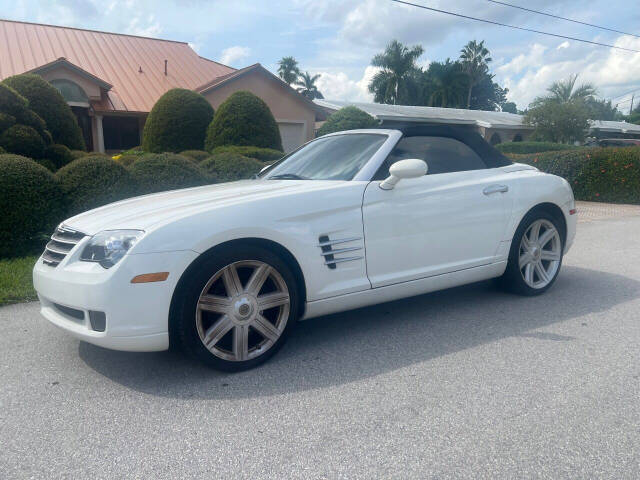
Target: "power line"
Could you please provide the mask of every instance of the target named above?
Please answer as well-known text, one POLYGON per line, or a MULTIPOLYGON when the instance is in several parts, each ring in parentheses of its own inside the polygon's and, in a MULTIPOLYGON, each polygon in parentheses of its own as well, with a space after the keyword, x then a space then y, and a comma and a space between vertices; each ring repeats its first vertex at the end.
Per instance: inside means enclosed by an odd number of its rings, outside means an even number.
POLYGON ((612 100, 619 98, 624 97, 631 94, 636 92, 640 90, 640 88, 638 88, 624 94, 616 96, 617 97, 612 97, 612 100))
POLYGON ((636 37, 640 38, 640 35, 635 34, 621 31, 614 29, 593 24, 563 17, 556 15, 527 8, 500 1, 494 0, 486 0, 492 3, 501 5, 534 13, 538 14, 579 24, 596 28, 613 32, 636 37))
POLYGON ((392 2, 412 6, 423 9, 467 19, 491 24, 529 32, 551 36, 595 45, 617 49, 636 53, 640 53, 640 50, 633 49, 602 43, 568 36, 541 31, 524 27, 517 26, 480 18, 470 16, 425 6, 402 0, 391 0, 392 2))

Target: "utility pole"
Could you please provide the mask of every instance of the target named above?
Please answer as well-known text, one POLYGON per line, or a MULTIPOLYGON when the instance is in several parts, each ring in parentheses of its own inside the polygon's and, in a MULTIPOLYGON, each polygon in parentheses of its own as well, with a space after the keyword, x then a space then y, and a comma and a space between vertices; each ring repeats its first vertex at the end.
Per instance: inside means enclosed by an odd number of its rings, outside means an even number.
POLYGON ((635 95, 632 95, 630 111, 629 114, 631 115, 633 112, 633 107, 634 99, 635 95))

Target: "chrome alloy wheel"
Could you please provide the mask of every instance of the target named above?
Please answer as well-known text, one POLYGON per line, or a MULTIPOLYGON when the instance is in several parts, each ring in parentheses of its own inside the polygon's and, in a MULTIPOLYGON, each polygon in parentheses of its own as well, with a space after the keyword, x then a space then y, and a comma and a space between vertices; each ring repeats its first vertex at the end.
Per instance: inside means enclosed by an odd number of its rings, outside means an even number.
POLYGON ((560 234, 552 223, 545 219, 540 219, 533 222, 525 232, 520 243, 519 254, 519 269, 525 282, 529 287, 537 289, 544 288, 553 280, 560 266, 562 245, 560 234))
POLYGON ((290 310, 290 295, 285 281, 277 270, 264 262, 252 260, 231 263, 214 274, 204 287, 199 297, 196 312, 196 324, 199 337, 205 347, 215 356, 228 361, 246 361, 262 355, 277 342, 286 327, 290 310))

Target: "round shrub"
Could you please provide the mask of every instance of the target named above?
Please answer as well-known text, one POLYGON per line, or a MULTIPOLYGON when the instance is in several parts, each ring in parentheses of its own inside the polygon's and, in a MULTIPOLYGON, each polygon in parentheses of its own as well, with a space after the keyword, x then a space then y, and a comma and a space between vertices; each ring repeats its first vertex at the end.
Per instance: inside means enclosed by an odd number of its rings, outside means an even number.
POLYGON ((17 155, 5 154, 0 156, 0 203, 3 207, 0 217, 0 257, 19 255, 29 252, 37 243, 41 236, 50 234, 57 223, 62 220, 63 212, 63 198, 62 193, 52 174, 45 168, 30 159, 17 155))
POLYGON ((176 152, 203 148, 206 129, 214 115, 214 109, 202 95, 190 90, 176 88, 170 90, 160 97, 149 114, 144 127, 142 150, 155 153, 164 152, 176 152))
POLYGON ((56 169, 61 168, 74 160, 70 149, 64 145, 54 144, 45 148, 44 157, 52 162, 56 169))
POLYGON ((73 159, 75 160, 76 159, 81 158, 87 155, 88 154, 86 151, 82 150, 71 150, 71 154, 73 159))
POLYGON ((317 132, 317 137, 331 133, 348 130, 357 129, 375 128, 379 125, 377 120, 367 113, 354 106, 347 106, 332 114, 317 132))
POLYGON ((180 155, 187 157, 193 160, 198 163, 204 160, 210 156, 210 153, 202 150, 187 150, 180 152, 180 155))
POLYGON ((225 146, 217 147, 212 150, 211 154, 214 155, 221 153, 236 153, 246 157, 253 158, 262 162, 273 162, 280 159, 284 156, 284 152, 278 150, 272 149, 249 146, 230 146, 225 146))
POLYGON ((210 157, 201 163, 202 168, 206 170, 211 180, 216 183, 233 181, 250 178, 261 170, 264 166, 264 164, 255 159, 246 157, 236 153, 227 152, 214 155, 210 157))
POLYGON ((14 116, 9 115, 5 113, 0 112, 0 134, 10 127, 14 125, 16 122, 16 120, 14 116))
POLYGON ((268 106, 262 99, 247 91, 239 91, 234 93, 222 103, 208 128, 205 144, 206 150, 211 151, 218 146, 229 145, 252 146, 282 150, 282 143, 278 127, 268 106))
POLYGON ((101 156, 89 156, 73 161, 56 172, 56 177, 66 197, 70 214, 75 214, 126 198, 135 194, 135 184, 126 168, 107 157, 101 156))
POLYGON ((206 174, 200 167, 191 160, 178 154, 166 153, 152 154, 141 157, 132 164, 129 169, 139 188, 140 193, 149 193, 198 186, 207 183, 206 174))
POLYGON ((42 158, 40 159, 34 159, 35 162, 41 165, 46 168, 53 173, 57 172, 57 168, 55 164, 50 160, 46 158, 42 158))
POLYGON ((34 128, 24 125, 17 124, 11 127, 0 135, 0 145, 8 152, 27 157, 36 158, 42 158, 44 153, 45 144, 42 138, 34 128))
POLYGON ((16 123, 26 125, 31 127, 35 129, 45 141, 46 144, 52 144, 52 137, 50 133, 47 129, 45 122, 41 117, 31 110, 26 110, 16 116, 16 123))
POLYGON ((28 101, 15 90, 4 83, 0 82, 0 112, 16 117, 23 113, 26 110, 28 110, 28 101))
POLYGON ((72 149, 85 149, 83 137, 75 116, 63 97, 57 89, 38 75, 30 74, 19 74, 6 79, 2 82, 12 88, 28 100, 30 108, 44 120, 56 144, 62 144, 72 149))

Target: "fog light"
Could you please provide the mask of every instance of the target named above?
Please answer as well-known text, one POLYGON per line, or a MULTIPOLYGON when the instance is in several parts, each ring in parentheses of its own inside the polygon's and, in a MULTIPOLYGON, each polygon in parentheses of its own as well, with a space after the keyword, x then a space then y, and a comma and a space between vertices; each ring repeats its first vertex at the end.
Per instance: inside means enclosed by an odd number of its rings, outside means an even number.
POLYGON ((106 315, 104 312, 94 311, 89 311, 89 317, 91 326, 94 331, 104 332, 106 328, 106 315))

